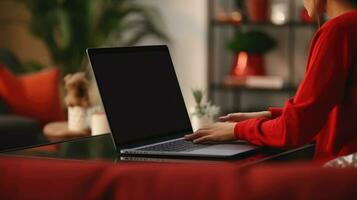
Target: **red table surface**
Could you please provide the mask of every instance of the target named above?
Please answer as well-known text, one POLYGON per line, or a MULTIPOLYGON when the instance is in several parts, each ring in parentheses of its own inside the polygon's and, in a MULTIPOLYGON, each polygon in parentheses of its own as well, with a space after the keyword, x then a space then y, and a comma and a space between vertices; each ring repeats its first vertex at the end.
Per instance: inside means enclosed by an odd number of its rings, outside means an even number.
POLYGON ((144 199, 269 199, 357 199, 357 169, 331 169, 309 164, 284 164, 256 165, 248 167, 242 167, 233 162, 224 164, 204 163, 183 163, 121 162, 117 164, 95 161, 84 161, 62 160, 30 158, 18 158, 3 156, 0 159, 0 199, 10 200, 15 199, 133 199, 137 200, 144 199))

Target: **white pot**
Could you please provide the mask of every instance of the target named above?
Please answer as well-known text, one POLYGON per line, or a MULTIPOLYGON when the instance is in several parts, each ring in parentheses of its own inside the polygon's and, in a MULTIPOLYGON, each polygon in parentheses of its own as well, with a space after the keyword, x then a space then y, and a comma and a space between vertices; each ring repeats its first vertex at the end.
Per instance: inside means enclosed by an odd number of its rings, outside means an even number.
POLYGON ((193 115, 191 118, 191 122, 193 130, 195 131, 208 125, 212 124, 214 121, 213 117, 211 116, 199 116, 193 115))
POLYGON ((68 107, 68 128, 70 131, 79 132, 86 130, 89 127, 87 121, 87 109, 82 107, 76 106, 72 107, 68 107))
POLYGON ((110 129, 108 123, 107 118, 105 114, 106 113, 95 113, 97 114, 93 114, 91 118, 91 133, 94 137, 94 135, 99 135, 103 134, 110 133, 110 129))

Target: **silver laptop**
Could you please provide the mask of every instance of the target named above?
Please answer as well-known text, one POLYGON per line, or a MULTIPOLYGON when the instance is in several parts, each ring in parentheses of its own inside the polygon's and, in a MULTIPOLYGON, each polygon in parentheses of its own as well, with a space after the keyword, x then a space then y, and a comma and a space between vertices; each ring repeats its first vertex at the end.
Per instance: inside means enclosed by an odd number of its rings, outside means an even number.
POLYGON ((193 132, 190 121, 171 58, 167 46, 142 46, 140 47, 100 48, 87 50, 90 61, 98 86, 116 147, 121 155, 133 155, 140 156, 144 155, 161 156, 188 156, 211 157, 228 157, 254 150, 258 147, 242 142, 221 143, 209 144, 193 144, 192 142, 183 140, 183 136, 193 132))

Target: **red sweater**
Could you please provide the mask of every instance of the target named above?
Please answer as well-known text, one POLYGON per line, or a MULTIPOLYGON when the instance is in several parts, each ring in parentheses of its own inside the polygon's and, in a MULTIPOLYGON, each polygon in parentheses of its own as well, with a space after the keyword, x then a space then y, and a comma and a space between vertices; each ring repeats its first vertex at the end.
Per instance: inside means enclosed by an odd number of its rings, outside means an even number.
POLYGON ((238 139, 243 139, 257 145, 264 145, 279 148, 291 148, 303 145, 316 140, 315 158, 321 161, 331 159, 338 156, 348 154, 357 151, 357 11, 353 11, 335 18, 324 24, 316 33, 311 43, 306 72, 304 78, 297 91, 295 97, 288 100, 283 108, 270 108, 272 115, 272 119, 258 118, 248 120, 237 123, 235 127, 235 134, 238 139))

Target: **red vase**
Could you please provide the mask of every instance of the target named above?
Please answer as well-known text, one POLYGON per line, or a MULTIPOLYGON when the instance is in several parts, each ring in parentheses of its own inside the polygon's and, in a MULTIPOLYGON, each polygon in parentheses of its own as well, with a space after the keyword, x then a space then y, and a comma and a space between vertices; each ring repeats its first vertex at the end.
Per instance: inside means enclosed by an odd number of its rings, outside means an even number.
POLYGON ((258 76, 263 76, 267 73, 265 73, 264 58, 262 54, 250 54, 245 52, 241 52, 236 55, 234 59, 234 63, 231 71, 231 75, 235 77, 258 76))
POLYGON ((245 2, 248 13, 248 17, 251 22, 257 22, 259 23, 266 22, 268 21, 269 9, 268 10, 269 4, 269 0, 246 0, 245 2))

